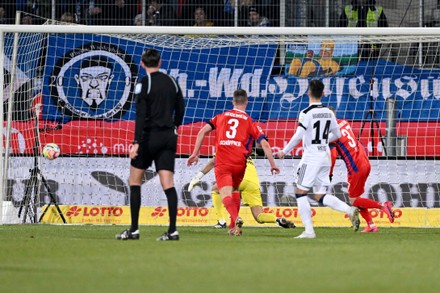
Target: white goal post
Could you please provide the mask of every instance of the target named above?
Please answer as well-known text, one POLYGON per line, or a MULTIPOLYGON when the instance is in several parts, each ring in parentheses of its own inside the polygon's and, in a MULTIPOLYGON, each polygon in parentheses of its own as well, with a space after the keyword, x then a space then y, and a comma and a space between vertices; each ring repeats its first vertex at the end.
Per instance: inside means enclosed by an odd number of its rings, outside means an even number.
MULTIPOLYGON (((204 140, 202 164, 189 168, 184 164, 193 147, 197 133, 201 126, 216 114, 231 108, 231 99, 234 89, 243 88, 248 92, 250 103, 247 111, 263 128, 275 153, 284 147, 296 129, 298 113, 308 105, 307 91, 309 79, 320 78, 326 86, 323 103, 335 108, 338 118, 349 121, 355 134, 368 150, 373 167, 363 195, 379 201, 391 200, 396 210, 396 226, 425 227, 440 227, 440 143, 439 134, 440 92, 440 28, 319 28, 177 27, 124 27, 64 25, 0 25, 0 66, 4 73, 0 77, 0 134, 2 138, 0 180, 0 223, 61 223, 60 214, 71 224, 127 224, 129 217, 127 184, 129 163, 127 155, 133 136, 135 109, 133 91, 136 81, 145 74, 139 64, 142 51, 153 46, 162 52, 162 70, 175 78, 184 93, 186 108, 184 123, 179 129, 178 156, 176 160, 175 183, 179 198, 178 225, 214 225, 216 217, 213 211, 210 190, 214 180, 213 174, 207 175, 193 191, 188 192, 188 183, 213 153, 213 136, 204 140), (57 143, 61 150, 61 156, 54 160, 43 159, 41 149, 46 143, 57 143)), ((284 160, 277 160, 282 172, 277 177, 269 174, 266 159, 256 156, 255 163, 259 173, 264 209, 300 223, 296 208, 294 178, 302 150, 299 146, 284 160)), ((142 189, 141 224, 166 224, 166 200, 153 167, 147 173, 142 189)), ((344 226, 349 224, 343 215, 327 210, 311 200, 316 226, 344 226)), ((332 192, 347 201, 347 170, 342 160, 337 160, 332 183, 332 192)), ((390 225, 381 211, 372 211, 375 221, 384 226, 390 225)), ((248 212, 246 222, 256 224, 248 212)))

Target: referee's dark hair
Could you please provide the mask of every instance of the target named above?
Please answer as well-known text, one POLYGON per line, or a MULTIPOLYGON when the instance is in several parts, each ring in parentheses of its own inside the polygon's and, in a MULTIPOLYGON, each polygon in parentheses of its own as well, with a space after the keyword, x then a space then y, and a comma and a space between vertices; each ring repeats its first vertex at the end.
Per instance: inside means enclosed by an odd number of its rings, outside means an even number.
POLYGON ((159 66, 159 62, 161 58, 160 53, 158 50, 154 49, 147 49, 142 55, 142 62, 146 67, 151 68, 157 67, 159 66))
POLYGON ((323 95, 324 85, 320 80, 314 79, 315 80, 311 80, 309 84, 309 90, 312 97, 316 99, 321 99, 322 95, 323 95))
POLYGON ((246 91, 242 89, 237 89, 239 90, 235 90, 233 94, 233 98, 234 102, 238 105, 242 105, 246 103, 248 100, 247 93, 246 91))

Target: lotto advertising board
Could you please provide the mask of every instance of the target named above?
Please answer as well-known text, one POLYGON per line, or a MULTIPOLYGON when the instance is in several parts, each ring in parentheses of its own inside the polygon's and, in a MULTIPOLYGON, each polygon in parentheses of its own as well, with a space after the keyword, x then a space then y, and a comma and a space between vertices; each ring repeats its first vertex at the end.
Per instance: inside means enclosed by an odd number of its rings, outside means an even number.
MULTIPOLYGON (((129 225, 131 221, 130 208, 126 206, 95 207, 97 206, 60 205, 60 209, 68 224, 94 224, 98 225, 115 224, 129 225)), ((440 227, 440 209, 412 208, 395 208, 395 221, 391 225, 386 215, 382 211, 375 209, 370 209, 370 214, 376 224, 380 227, 440 227)), ((217 223, 217 219, 214 209, 210 207, 179 207, 177 213, 177 225, 188 226, 212 226, 217 223)), ((346 215, 326 207, 315 207, 312 208, 312 218, 315 226, 320 227, 350 227, 351 223, 346 215)), ((142 225, 168 225, 169 218, 166 206, 158 206, 156 207, 141 207, 139 222, 142 225)), ((266 207, 263 211, 274 214, 277 217, 282 217, 294 222, 297 227, 303 227, 297 207, 266 207)), ((241 207, 240 214, 244 221, 246 226, 264 227, 277 227, 277 223, 271 223, 261 224, 257 223, 253 217, 249 207, 241 207)), ((61 224, 63 223, 59 213, 54 206, 50 206, 42 220, 42 223, 55 224, 61 224)), ((361 219, 361 225, 365 225, 364 219, 361 219)))

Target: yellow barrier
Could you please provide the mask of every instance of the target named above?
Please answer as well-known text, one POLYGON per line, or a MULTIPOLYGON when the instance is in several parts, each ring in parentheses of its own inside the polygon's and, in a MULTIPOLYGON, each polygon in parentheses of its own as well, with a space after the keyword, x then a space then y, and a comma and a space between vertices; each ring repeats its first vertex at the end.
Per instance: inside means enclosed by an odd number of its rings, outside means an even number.
MULTIPOLYGON (((94 206, 60 205, 61 210, 68 224, 113 224, 130 225, 130 209, 126 206, 94 206)), ((383 227, 440 227, 440 209, 414 208, 397 208, 395 211, 395 222, 391 224, 384 213, 379 210, 372 209, 370 212, 376 224, 383 227)), ((211 226, 215 224, 217 219, 213 208, 179 207, 177 217, 177 224, 184 226, 211 226)), ((313 207, 312 212, 315 227, 350 227, 350 222, 346 215, 335 211, 325 207, 313 207)), ((142 207, 140 213, 140 224, 145 225, 168 225, 168 219, 167 207, 142 207)), ((273 213, 278 217, 283 217, 293 222, 300 227, 302 226, 298 211, 296 207, 266 207, 265 212, 273 213)), ((246 226, 276 226, 276 224, 258 224, 254 219, 248 207, 242 207, 240 211, 240 215, 243 219, 246 226)), ((41 223, 57 224, 61 224, 62 222, 57 211, 54 206, 50 206, 41 223)), ((361 225, 365 224, 361 219, 361 225)))

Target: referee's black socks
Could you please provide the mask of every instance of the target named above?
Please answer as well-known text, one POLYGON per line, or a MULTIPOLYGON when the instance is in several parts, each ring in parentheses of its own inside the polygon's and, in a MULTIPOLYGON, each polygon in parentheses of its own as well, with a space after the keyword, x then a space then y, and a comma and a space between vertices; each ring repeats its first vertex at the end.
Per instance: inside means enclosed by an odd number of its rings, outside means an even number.
POLYGON ((166 195, 168 204, 169 220, 169 226, 168 233, 172 233, 176 231, 176 226, 177 206, 178 201, 177 198, 177 193, 175 187, 174 187, 164 190, 164 191, 166 195))
POLYGON ((130 227, 131 232, 138 230, 138 225, 140 208, 141 204, 141 187, 139 186, 130 186, 130 201, 131 221, 131 229, 130 227))

